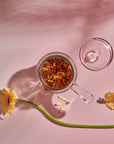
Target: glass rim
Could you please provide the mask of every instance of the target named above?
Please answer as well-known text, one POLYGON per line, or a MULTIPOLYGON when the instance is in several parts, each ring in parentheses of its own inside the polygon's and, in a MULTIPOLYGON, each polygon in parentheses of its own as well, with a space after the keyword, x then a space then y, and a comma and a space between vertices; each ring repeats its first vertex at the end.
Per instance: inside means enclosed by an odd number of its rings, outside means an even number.
POLYGON ((49 53, 48 53, 41 58, 37 64, 36 69, 36 74, 38 83, 39 83, 41 84, 49 90, 55 92, 60 92, 68 90, 69 88, 72 84, 72 83, 76 81, 77 75, 77 70, 76 66, 74 62, 71 58, 71 57, 64 53, 60 52, 51 52, 49 53), (41 70, 42 66, 45 62, 47 60, 51 58, 52 57, 58 57, 62 58, 67 61, 70 65, 73 73, 73 75, 71 79, 68 83, 69 84, 67 84, 63 87, 61 88, 59 88, 55 89, 57 88, 52 88, 48 86, 48 85, 44 83, 41 77, 41 70))
POLYGON ((84 67, 85 67, 90 70, 94 71, 98 71, 103 69, 109 66, 113 59, 113 49, 110 43, 106 40, 102 38, 98 37, 93 37, 95 38, 91 38, 89 39, 83 44, 82 45, 79 52, 79 56, 80 60, 84 67), (106 46, 107 44, 107 49, 109 49, 110 56, 107 63, 102 67, 100 68, 91 68, 93 67, 90 68, 84 61, 82 57, 82 52, 84 48, 85 46, 86 48, 86 46, 89 42, 93 42, 91 41, 98 41, 104 43, 106 46))

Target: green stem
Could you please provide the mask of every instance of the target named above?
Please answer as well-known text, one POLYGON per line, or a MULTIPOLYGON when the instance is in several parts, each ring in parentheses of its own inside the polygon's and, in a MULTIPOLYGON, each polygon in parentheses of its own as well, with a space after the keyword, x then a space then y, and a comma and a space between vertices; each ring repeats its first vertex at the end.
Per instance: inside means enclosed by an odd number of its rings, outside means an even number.
POLYGON ((34 106, 40 110, 44 113, 51 119, 56 122, 64 126, 73 127, 86 128, 114 128, 114 125, 87 125, 77 124, 67 123, 59 120, 50 115, 48 112, 38 105, 29 101, 23 100, 18 100, 20 99, 14 101, 17 102, 22 102, 30 104, 34 106))

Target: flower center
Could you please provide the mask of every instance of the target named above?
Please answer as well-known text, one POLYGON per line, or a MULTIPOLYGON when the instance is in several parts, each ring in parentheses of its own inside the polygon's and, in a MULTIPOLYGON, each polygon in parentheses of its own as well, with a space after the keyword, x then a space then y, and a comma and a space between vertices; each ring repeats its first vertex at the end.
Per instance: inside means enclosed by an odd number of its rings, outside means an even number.
POLYGON ((8 96, 8 102, 7 100, 8 103, 8 107, 10 103, 10 96, 8 96))

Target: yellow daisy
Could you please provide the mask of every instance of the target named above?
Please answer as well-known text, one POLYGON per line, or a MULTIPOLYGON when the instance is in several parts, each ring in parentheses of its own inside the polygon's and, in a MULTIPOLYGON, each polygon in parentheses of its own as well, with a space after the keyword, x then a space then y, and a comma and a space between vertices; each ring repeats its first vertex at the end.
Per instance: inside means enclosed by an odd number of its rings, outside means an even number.
POLYGON ((0 97, 1 107, 3 111, 5 114, 8 113, 11 115, 12 114, 11 111, 12 110, 15 108, 15 99, 18 99, 18 97, 15 91, 14 91, 9 88, 4 88, 1 92, 0 97))
POLYGON ((109 92, 105 94, 105 102, 106 106, 112 110, 114 110, 114 93, 109 92))

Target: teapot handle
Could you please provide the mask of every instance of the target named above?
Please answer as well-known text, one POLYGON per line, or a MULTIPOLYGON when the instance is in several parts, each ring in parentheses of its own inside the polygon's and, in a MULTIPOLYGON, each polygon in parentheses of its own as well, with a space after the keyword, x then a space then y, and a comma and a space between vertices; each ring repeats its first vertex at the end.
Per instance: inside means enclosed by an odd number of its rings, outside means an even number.
POLYGON ((81 98, 85 103, 89 103, 93 102, 94 98, 94 96, 89 92, 83 88, 78 85, 79 84, 73 83, 69 88, 81 98))

